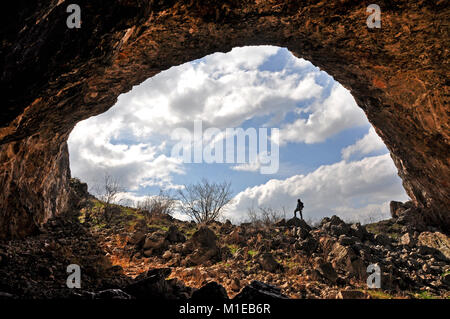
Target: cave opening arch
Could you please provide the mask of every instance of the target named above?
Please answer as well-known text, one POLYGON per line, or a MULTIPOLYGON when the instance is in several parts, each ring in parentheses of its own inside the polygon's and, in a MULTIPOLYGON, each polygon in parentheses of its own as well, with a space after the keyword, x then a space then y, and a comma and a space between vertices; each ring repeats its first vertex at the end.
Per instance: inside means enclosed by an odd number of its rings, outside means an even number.
POLYGON ((67 30, 65 7, 59 4, 44 3, 28 10, 18 7, 10 15, 17 18, 10 26, 1 28, 8 34, 3 43, 3 62, 2 86, 5 90, 0 129, 1 157, 0 229, 2 237, 20 237, 28 234, 50 217, 67 209, 69 195, 68 182, 70 176, 66 141, 70 132, 76 123, 90 116, 102 113, 113 105, 120 93, 128 91, 135 85, 165 69, 218 51, 225 52, 239 46, 258 45, 272 45, 288 48, 295 56, 304 58, 324 70, 350 91, 387 146, 398 169, 407 193, 429 223, 450 226, 448 210, 450 177, 448 155, 449 122, 445 102, 449 87, 445 84, 446 70, 440 61, 448 61, 448 52, 443 50, 449 37, 433 22, 446 20, 448 9, 442 4, 422 3, 419 8, 406 1, 397 1, 394 7, 384 0, 380 4, 385 18, 380 29, 370 29, 365 25, 366 7, 360 3, 323 3, 315 5, 307 3, 277 1, 273 4, 234 1, 221 5, 212 3, 202 4, 196 1, 162 3, 128 1, 104 8, 99 4, 84 5, 84 25, 78 30, 67 30))

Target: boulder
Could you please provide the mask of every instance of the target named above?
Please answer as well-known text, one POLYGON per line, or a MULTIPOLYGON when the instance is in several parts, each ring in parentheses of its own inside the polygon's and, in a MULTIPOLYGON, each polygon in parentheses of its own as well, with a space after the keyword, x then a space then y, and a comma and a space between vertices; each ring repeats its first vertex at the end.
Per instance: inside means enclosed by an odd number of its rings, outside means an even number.
POLYGON ((410 233, 406 233, 399 239, 400 244, 410 247, 412 247, 416 245, 417 243, 416 239, 414 239, 412 235, 410 233))
POLYGON ((336 226, 341 225, 346 223, 336 215, 333 215, 330 219, 329 221, 330 225, 334 225, 336 226))
POLYGON ((311 237, 309 237, 299 242, 298 247, 301 250, 308 254, 312 254, 318 248, 319 244, 317 240, 311 237))
POLYGON ((189 266, 204 264, 209 261, 216 262, 221 260, 221 252, 217 245, 217 238, 214 232, 206 226, 202 226, 198 231, 194 233, 190 240, 186 243, 186 247, 189 246, 189 250, 193 250, 192 254, 186 258, 186 265, 189 266))
POLYGON ((190 240, 195 248, 214 248, 218 245, 216 245, 217 237, 213 231, 206 226, 201 226, 193 235, 190 240))
POLYGON ((234 291, 236 292, 240 290, 241 288, 241 284, 239 279, 237 278, 233 278, 231 282, 230 288, 234 291))
POLYGON ((330 218, 329 217, 325 217, 321 220, 320 225, 320 227, 322 227, 329 222, 330 222, 330 218))
POLYGON ((179 231, 177 227, 175 225, 171 225, 166 235, 166 239, 171 243, 182 243, 186 241, 186 238, 183 233, 179 231))
POLYGON ((310 233, 308 229, 303 227, 294 227, 292 230, 293 237, 294 236, 299 237, 301 239, 305 239, 310 236, 310 233))
POLYGON ((357 290, 343 290, 339 292, 336 298, 337 299, 368 299, 369 297, 367 294, 361 291, 357 290))
POLYGON ((167 250, 167 252, 166 250, 162 256, 163 259, 171 259, 173 257, 173 253, 169 250, 167 250))
POLYGON ((332 266, 331 263, 327 262, 325 263, 320 263, 316 268, 316 269, 320 274, 323 277, 329 281, 333 283, 336 283, 338 276, 336 272, 332 266))
POLYGON ((337 237, 341 235, 348 235, 350 231, 350 226, 348 225, 336 215, 334 215, 330 218, 324 218, 321 223, 321 228, 326 232, 327 232, 332 235, 337 237))
POLYGON ((311 227, 302 219, 300 219, 296 217, 295 217, 291 219, 290 219, 286 222, 286 226, 291 227, 300 227, 305 229, 309 232, 311 229, 311 227))
POLYGON ((220 227, 219 232, 223 234, 227 234, 232 230, 233 226, 230 220, 227 219, 224 224, 220 227))
POLYGON ((170 275, 171 271, 169 268, 162 268, 160 269, 154 269, 149 271, 145 274, 136 277, 135 282, 127 286, 123 290, 124 292, 136 298, 143 299, 170 299, 171 296, 168 294, 169 290, 165 278, 170 275))
POLYGON ((258 261, 261 266, 263 270, 270 272, 276 272, 282 270, 282 265, 279 264, 274 258, 272 254, 268 253, 264 253, 259 256, 258 261))
POLYGON ((125 292, 120 289, 107 289, 93 294, 93 299, 108 299, 106 300, 115 299, 128 300, 133 298, 131 295, 125 292))
POLYGON ((146 250, 152 249, 155 250, 160 250, 168 247, 168 243, 164 235, 164 233, 158 232, 154 232, 156 233, 148 234, 144 242, 143 249, 146 250))
POLYGON ((210 282, 205 285, 199 289, 194 291, 192 294, 191 300, 194 301, 202 302, 206 301, 211 302, 217 301, 218 302, 223 301, 229 299, 229 298, 225 289, 223 286, 215 282, 210 282))
POLYGON ((319 243, 325 256, 328 256, 330 252, 331 252, 333 248, 335 243, 336 243, 336 239, 334 237, 328 236, 323 236, 319 239, 319 243))
POLYGON ((146 236, 146 235, 144 232, 140 231, 135 231, 128 240, 128 244, 134 245, 138 245, 144 241, 146 236))
POLYGON ((281 289, 271 285, 258 281, 254 281, 249 285, 244 287, 239 294, 232 299, 240 302, 241 301, 253 301, 251 300, 260 301, 268 301, 280 299, 290 299, 281 293, 281 289))
POLYGON ((366 228, 359 223, 355 223, 350 226, 350 231, 351 235, 358 238, 362 241, 366 239, 367 235, 367 231, 366 228))
POLYGON ((245 239, 240 232, 236 229, 235 229, 226 237, 225 241, 230 244, 243 244, 245 241, 245 239))
POLYGON ((348 246, 354 245, 357 242, 358 238, 346 236, 347 235, 341 235, 338 240, 341 245, 348 246))
POLYGON ((449 288, 450 288, 450 273, 446 273, 442 275, 441 281, 443 284, 449 288))
POLYGON ((390 213, 392 217, 393 218, 397 218, 405 209, 402 202, 395 201, 391 201, 390 204, 390 213))
POLYGON ((435 249, 439 251, 448 259, 450 259, 450 238, 446 235, 442 233, 438 232, 424 232, 419 235, 418 240, 418 245, 420 245, 428 247, 435 249))
POLYGON ((216 246, 215 248, 199 249, 194 250, 194 251, 191 255, 187 256, 185 260, 186 262, 186 266, 190 267, 193 266, 207 264, 205 263, 210 262, 212 263, 217 262, 221 260, 221 256, 220 251, 216 246))
POLYGON ((398 216, 396 220, 397 223, 401 225, 407 226, 407 228, 412 230, 416 230, 420 232, 428 230, 427 229, 427 224, 425 220, 421 210, 417 208, 413 207, 411 207, 404 210, 398 210, 398 216))
POLYGON ((374 238, 375 242, 383 246, 387 246, 391 244, 392 244, 392 242, 391 238, 383 234, 376 234, 374 238))
POLYGON ((334 269, 339 269, 346 272, 351 276, 358 277, 356 278, 362 279, 366 277, 366 268, 364 262, 356 254, 351 247, 344 246, 339 243, 335 243, 331 251, 328 256, 327 260, 332 264, 334 269))
POLYGON ((283 217, 283 219, 280 219, 274 223, 274 226, 278 227, 282 227, 286 226, 286 221, 283 217))

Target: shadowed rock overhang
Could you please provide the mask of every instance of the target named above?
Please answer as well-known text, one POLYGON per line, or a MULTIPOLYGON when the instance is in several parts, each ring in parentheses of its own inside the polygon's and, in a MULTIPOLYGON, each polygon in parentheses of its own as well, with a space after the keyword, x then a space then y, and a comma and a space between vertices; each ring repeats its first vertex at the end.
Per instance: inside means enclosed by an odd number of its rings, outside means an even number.
POLYGON ((69 29, 66 24, 68 2, 55 0, 36 3, 15 0, 10 10, 3 10, 0 30, 2 41, 0 54, 2 103, 0 113, 0 237, 20 237, 31 233, 51 216, 68 208, 70 170, 66 141, 76 122, 104 112, 114 104, 118 96, 161 71, 215 52, 226 52, 237 46, 256 45, 273 45, 288 48, 294 55, 308 60, 331 75, 350 91, 388 148, 407 192, 428 223, 450 228, 449 164, 448 53, 449 44, 448 25, 449 8, 444 1, 377 1, 382 11, 382 28, 369 29, 366 24, 368 1, 303 1, 293 0, 253 1, 237 0, 216 2, 211 0, 161 1, 128 0, 112 1, 77 1, 81 9, 82 28, 69 29))

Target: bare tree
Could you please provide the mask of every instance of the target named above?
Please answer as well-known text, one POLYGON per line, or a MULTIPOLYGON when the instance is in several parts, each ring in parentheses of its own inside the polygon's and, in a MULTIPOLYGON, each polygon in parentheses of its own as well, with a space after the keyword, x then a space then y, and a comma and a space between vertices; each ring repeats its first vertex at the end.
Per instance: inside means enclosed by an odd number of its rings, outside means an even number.
POLYGON ((263 207, 258 207, 258 210, 253 207, 247 208, 247 217, 250 223, 256 226, 269 226, 273 224, 279 220, 286 217, 286 212, 285 207, 282 207, 281 210, 277 210, 271 207, 261 206, 263 207))
POLYGON ((227 182, 219 183, 210 183, 207 179, 202 179, 202 181, 196 184, 185 185, 184 189, 178 191, 181 210, 183 213, 192 218, 198 223, 205 223, 217 220, 223 212, 225 206, 231 202, 231 189, 230 191, 231 184, 227 182))
POLYGON ((104 209, 104 217, 107 222, 111 220, 113 213, 113 203, 115 203, 118 195, 123 189, 117 179, 108 174, 105 174, 102 186, 100 198, 105 204, 104 209))
POLYGON ((169 215, 173 214, 175 208, 176 202, 175 198, 168 192, 160 190, 159 195, 151 196, 147 196, 144 200, 139 202, 137 206, 141 211, 147 212, 148 216, 146 216, 147 220, 153 216, 169 215))

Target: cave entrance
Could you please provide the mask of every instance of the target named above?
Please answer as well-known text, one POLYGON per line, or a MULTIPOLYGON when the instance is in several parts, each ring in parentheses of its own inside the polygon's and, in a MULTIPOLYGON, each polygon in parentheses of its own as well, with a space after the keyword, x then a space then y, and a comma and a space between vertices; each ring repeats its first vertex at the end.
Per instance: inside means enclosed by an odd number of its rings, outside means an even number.
POLYGON ((366 223, 388 218, 390 200, 408 200, 388 150, 349 91, 328 74, 304 59, 296 58, 288 49, 274 46, 249 46, 235 48, 227 53, 216 53, 169 69, 150 78, 119 97, 117 103, 106 112, 78 123, 68 139, 72 175, 86 181, 93 193, 101 193, 99 186, 104 176, 109 175, 122 184, 124 190, 117 199, 128 206, 136 206, 148 196, 155 196, 162 190, 167 191, 176 190, 205 178, 213 182, 229 181, 232 185, 234 200, 223 216, 236 222, 245 221, 250 210, 269 210, 290 219, 298 197, 305 203, 304 218, 312 222, 335 214, 348 221, 366 223), (175 156, 181 149, 184 156, 175 156))
POLYGON ((395 5, 379 3, 382 13, 381 28, 371 28, 366 23, 368 16, 366 4, 359 2, 323 2, 316 4, 294 1, 268 3, 264 1, 235 1, 225 4, 210 1, 206 4, 198 1, 181 2, 127 1, 104 7, 102 3, 90 3, 82 9, 82 28, 68 29, 66 7, 62 1, 55 5, 45 5, 25 10, 20 5, 9 13, 11 28, 2 28, 6 36, 2 52, 6 52, 2 80, 4 106, 2 110, 0 136, 0 187, 0 238, 26 236, 51 217, 68 209, 70 174, 66 141, 71 131, 77 123, 91 116, 103 113, 115 103, 119 95, 164 70, 218 51, 225 52, 235 47, 250 45, 274 45, 288 48, 295 56, 304 58, 324 70, 352 92, 353 96, 387 146, 412 204, 427 224, 450 228, 450 215, 448 211, 450 174, 448 156, 449 135, 447 70, 441 63, 448 60, 448 38, 438 21, 446 21, 448 10, 445 2, 412 4, 408 1, 397 1, 395 5))

